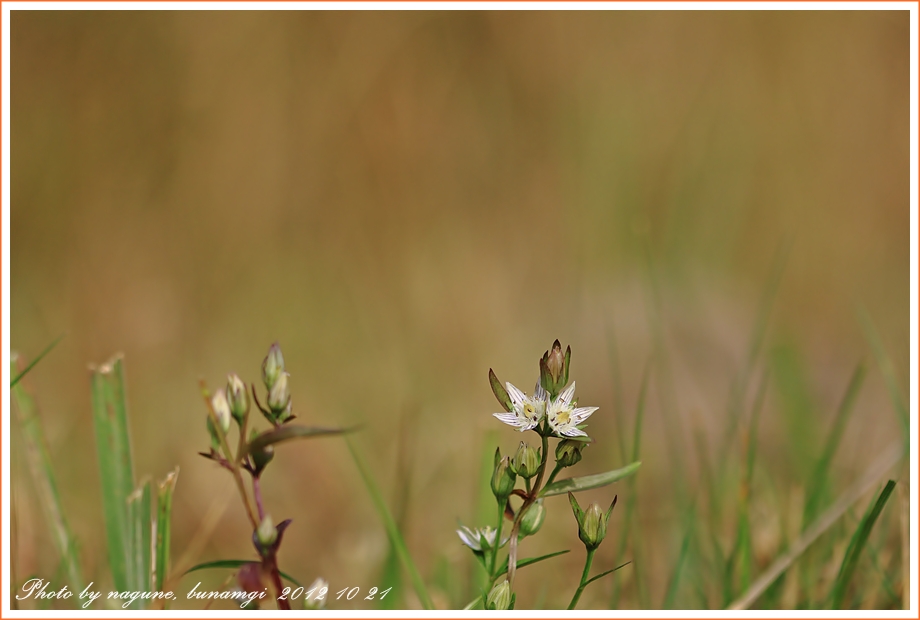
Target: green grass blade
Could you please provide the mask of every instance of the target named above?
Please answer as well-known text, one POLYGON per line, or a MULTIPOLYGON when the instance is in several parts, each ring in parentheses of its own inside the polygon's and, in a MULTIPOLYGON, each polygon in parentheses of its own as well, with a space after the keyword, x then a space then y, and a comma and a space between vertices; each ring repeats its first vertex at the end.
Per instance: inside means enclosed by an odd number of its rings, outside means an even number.
POLYGON ((11 371, 11 375, 16 377, 11 381, 10 388, 15 387, 24 376, 40 361, 62 340, 65 334, 62 334, 53 341, 34 359, 22 370, 16 374, 11 371))
POLYGON ((346 440, 347 445, 364 483, 379 515, 392 545, 395 547, 404 567, 408 574, 421 603, 426 610, 435 609, 430 596, 418 570, 409 553, 403 537, 384 500, 382 495, 367 466, 363 459, 350 441, 346 440))
MULTIPOLYGON (((258 563, 252 560, 244 560, 235 559, 231 560, 218 560, 201 563, 185 571, 184 576, 197 571, 212 569, 230 569, 239 568, 247 564, 258 563)), ((279 571, 279 574, 286 580, 299 587, 303 587, 299 581, 283 571, 279 571)))
POLYGON ((683 538, 678 558, 675 564, 673 573, 669 581, 668 586, 662 606, 663 609, 674 609, 674 605, 679 588, 680 580, 690 547, 691 536, 694 533, 692 529, 688 529, 683 538))
MULTIPOLYGON (((131 585, 130 591, 150 592, 152 588, 153 578, 152 539, 152 481, 147 480, 129 496, 127 502, 128 522, 130 527, 128 568, 128 572, 131 585)), ((139 599, 131 605, 131 609, 144 609, 144 601, 139 599)))
MULTIPOLYGON (((28 464, 38 496, 69 581, 73 589, 82 590, 84 586, 83 576, 78 557, 76 543, 65 516, 58 491, 49 450, 35 401, 22 384, 15 382, 11 390, 11 401, 16 404, 17 416, 23 434, 28 464)), ((18 355, 12 351, 10 374, 15 375, 18 369, 18 355)))
POLYGON ((825 445, 817 462, 810 483, 804 510, 803 527, 807 527, 827 500, 829 494, 828 483, 828 476, 830 469, 830 465, 835 455, 854 404, 866 374, 866 366, 861 360, 855 368, 838 409, 825 445))
POLYGON ((158 485, 158 505, 156 525, 155 572, 154 591, 162 591, 163 585, 168 575, 170 568, 171 515, 172 501, 179 471, 178 466, 174 471, 169 473, 158 485))
POLYGON ((903 394, 897 380, 894 366, 885 348, 880 336, 867 312, 863 308, 859 313, 860 322, 879 365, 880 370, 882 374, 891 400, 900 421, 905 442, 905 448, 909 453, 910 424, 909 411, 903 394))
POLYGON ((831 602, 832 609, 840 609, 843 603, 846 592, 862 552, 877 520, 895 487, 895 481, 889 480, 874 503, 864 515, 849 544, 836 579, 832 589, 831 602))
POLYGON ((128 591, 131 586, 129 567, 131 529, 128 518, 127 501, 134 489, 134 479, 131 447, 129 438, 123 360, 117 356, 110 361, 97 368, 92 368, 91 384, 93 416, 101 478, 103 503, 110 570, 117 591, 128 591))
POLYGON ((633 474, 639 469, 641 462, 634 462, 629 465, 619 469, 597 474, 581 477, 564 479, 545 486, 539 495, 545 497, 587 490, 602 487, 610 484, 633 474))

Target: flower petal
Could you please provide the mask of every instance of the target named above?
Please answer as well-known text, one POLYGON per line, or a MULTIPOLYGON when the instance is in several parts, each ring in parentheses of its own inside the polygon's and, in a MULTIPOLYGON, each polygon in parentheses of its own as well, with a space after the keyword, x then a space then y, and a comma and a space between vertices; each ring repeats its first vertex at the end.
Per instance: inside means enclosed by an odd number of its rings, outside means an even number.
POLYGON ((572 384, 559 395, 558 400, 559 401, 566 405, 570 404, 574 395, 576 385, 573 380, 572 384))
POLYGON ((598 407, 582 407, 574 410, 571 415, 573 421, 576 425, 581 423, 589 417, 596 411, 600 408, 598 407))
POLYGON ((509 382, 506 382, 506 388, 508 393, 516 410, 522 408, 526 397, 524 393, 509 382))

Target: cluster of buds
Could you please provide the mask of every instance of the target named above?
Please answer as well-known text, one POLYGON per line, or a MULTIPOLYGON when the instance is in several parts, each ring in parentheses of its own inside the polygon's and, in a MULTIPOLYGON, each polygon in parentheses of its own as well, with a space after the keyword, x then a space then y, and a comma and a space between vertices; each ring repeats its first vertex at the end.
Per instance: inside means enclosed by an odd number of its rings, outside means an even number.
POLYGON ((264 415, 273 425, 278 426, 293 419, 291 412, 291 397, 288 385, 289 373, 285 372, 284 359, 279 345, 275 343, 271 347, 268 354, 262 364, 262 376, 263 382, 268 392, 267 399, 268 410, 262 409, 264 415))

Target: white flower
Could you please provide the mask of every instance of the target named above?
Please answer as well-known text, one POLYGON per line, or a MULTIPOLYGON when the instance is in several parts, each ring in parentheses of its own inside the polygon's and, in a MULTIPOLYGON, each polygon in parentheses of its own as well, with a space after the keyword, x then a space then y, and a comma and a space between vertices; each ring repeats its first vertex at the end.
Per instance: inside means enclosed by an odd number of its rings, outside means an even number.
MULTIPOLYGON (((487 526, 483 528, 474 529, 464 526, 456 532, 464 544, 476 552, 483 552, 494 547, 497 532, 494 528, 487 526)), ((499 548, 504 546, 510 538, 506 537, 500 543, 499 548)))
POLYGON ((307 589, 307 595, 304 600, 305 609, 324 609, 326 605, 326 595, 328 591, 328 582, 321 577, 317 577, 314 581, 307 589))
POLYGON ((547 394, 538 381, 536 385, 533 397, 529 397, 510 383, 506 383, 507 392, 512 402, 513 412, 492 414, 499 420, 523 432, 535 428, 543 418, 546 408, 547 394))
POLYGON ((211 400, 211 406, 223 432, 228 433, 231 422, 231 408, 227 398, 226 392, 223 388, 216 391, 211 400))
POLYGON ((599 408, 597 407, 584 407, 574 408, 572 404, 575 388, 574 381, 571 386, 562 392, 557 399, 549 404, 546 413, 549 424, 555 434, 568 437, 587 436, 585 432, 576 427, 581 424, 599 408))

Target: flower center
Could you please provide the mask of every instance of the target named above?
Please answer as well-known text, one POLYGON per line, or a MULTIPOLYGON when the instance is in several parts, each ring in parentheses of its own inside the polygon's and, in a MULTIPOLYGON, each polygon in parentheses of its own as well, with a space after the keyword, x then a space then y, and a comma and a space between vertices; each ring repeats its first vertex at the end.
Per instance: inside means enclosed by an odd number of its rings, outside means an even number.
POLYGON ((567 411, 562 411, 557 414, 556 419, 556 425, 567 425, 570 421, 570 413, 567 411))
POLYGON ((524 412, 527 416, 529 416, 535 413, 535 409, 533 405, 529 403, 525 403, 523 408, 524 412))

